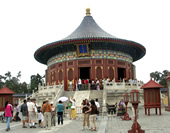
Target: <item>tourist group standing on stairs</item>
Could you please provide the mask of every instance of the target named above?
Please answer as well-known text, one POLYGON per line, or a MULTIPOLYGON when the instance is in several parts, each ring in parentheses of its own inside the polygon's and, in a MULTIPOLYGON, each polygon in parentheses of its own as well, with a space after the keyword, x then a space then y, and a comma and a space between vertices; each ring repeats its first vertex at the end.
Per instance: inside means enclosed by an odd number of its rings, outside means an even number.
MULTIPOLYGON (((68 82, 69 90, 69 91, 73 91, 88 90, 103 90, 104 88, 104 83, 108 84, 106 85, 111 85, 114 83, 111 81, 114 81, 114 79, 111 79, 107 77, 105 78, 99 79, 95 78, 97 79, 84 79, 78 78, 80 79, 71 80, 68 82)), ((136 84, 135 80, 131 80, 134 81, 131 83, 136 84)), ((125 82, 128 84, 131 82, 127 81, 125 82)), ((121 78, 120 81, 121 82, 122 82, 121 78)))
POLYGON ((79 78, 77 81, 75 78, 74 83, 71 79, 68 84, 69 84, 69 91, 73 91, 88 90, 103 90, 104 82, 106 79, 96 79, 98 78, 94 79, 90 80, 91 79, 83 79, 79 78))

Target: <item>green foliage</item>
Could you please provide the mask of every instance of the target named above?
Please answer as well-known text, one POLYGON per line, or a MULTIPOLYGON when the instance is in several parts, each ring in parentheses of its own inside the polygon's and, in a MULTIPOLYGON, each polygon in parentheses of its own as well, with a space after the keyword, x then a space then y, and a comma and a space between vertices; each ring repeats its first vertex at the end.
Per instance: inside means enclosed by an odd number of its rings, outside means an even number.
POLYGON ((1 75, 0 76, 0 88, 3 88, 4 84, 4 82, 3 82, 5 79, 5 77, 1 75))
POLYGON ((168 73, 169 71, 168 70, 164 70, 162 73, 157 71, 150 73, 150 77, 151 77, 160 84, 164 86, 166 88, 167 88, 166 79, 167 75, 168 77, 168 73))
POLYGON ((28 84, 25 82, 21 83, 20 81, 21 75, 21 71, 18 72, 16 76, 17 77, 13 77, 11 73, 11 72, 8 71, 8 72, 3 75, 5 76, 1 75, 0 76, 0 89, 4 87, 5 84, 9 89, 10 89, 14 91, 16 93, 32 93, 33 90, 38 89, 39 82, 40 83, 42 83, 42 79, 46 76, 42 76, 38 74, 36 75, 32 75, 31 78, 30 88, 28 88, 28 84))
POLYGON ((46 76, 42 76, 38 74, 36 75, 32 75, 31 78, 31 83, 29 88, 28 85, 26 82, 21 83, 20 81, 21 75, 21 71, 18 72, 16 76, 17 77, 13 77, 11 73, 11 72, 8 71, 8 72, 3 75, 5 76, 1 75, 0 76, 0 89, 4 87, 5 84, 9 89, 10 89, 14 91, 16 93, 32 93, 33 90, 38 89, 39 82, 40 83, 42 83, 42 79, 46 76))
POLYGON ((27 93, 28 91, 27 87, 27 83, 25 82, 21 83, 20 81, 21 75, 21 71, 19 71, 16 77, 14 77, 10 74, 12 73, 8 71, 4 76, 0 75, 0 88, 3 88, 5 84, 9 89, 10 89, 14 91, 16 93, 27 93))
POLYGON ((32 92, 32 90, 35 90, 36 92, 36 88, 38 91, 38 86, 40 82, 41 85, 42 81, 42 79, 46 76, 42 76, 37 73, 37 75, 32 75, 31 77, 30 90, 28 91, 32 92))

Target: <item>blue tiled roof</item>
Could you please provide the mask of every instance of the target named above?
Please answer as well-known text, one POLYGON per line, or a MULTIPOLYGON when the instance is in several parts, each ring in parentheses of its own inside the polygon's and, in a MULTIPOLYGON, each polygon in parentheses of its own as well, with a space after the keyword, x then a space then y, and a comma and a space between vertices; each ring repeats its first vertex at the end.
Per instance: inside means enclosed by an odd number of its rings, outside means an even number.
POLYGON ((161 88, 161 92, 167 92, 167 88, 161 88))
POLYGON ((92 16, 85 16, 82 22, 76 30, 71 34, 62 40, 75 39, 90 38, 99 38, 97 37, 104 38, 117 38, 109 34, 99 27, 97 23, 95 21, 92 16))
POLYGON ((84 42, 89 43, 89 46, 90 48, 94 46, 97 44, 101 46, 101 48, 105 48, 106 49, 120 51, 128 54, 133 57, 133 61, 136 61, 140 59, 145 55, 146 51, 145 47, 138 43, 133 41, 122 39, 115 37, 101 29, 95 21, 92 16, 85 16, 83 20, 76 30, 71 34, 65 38, 61 40, 47 44, 43 46, 36 50, 36 51, 34 54, 35 59, 41 63, 46 64, 47 64, 48 59, 56 55, 57 54, 72 51, 76 51, 76 46, 73 44, 86 43, 84 42))

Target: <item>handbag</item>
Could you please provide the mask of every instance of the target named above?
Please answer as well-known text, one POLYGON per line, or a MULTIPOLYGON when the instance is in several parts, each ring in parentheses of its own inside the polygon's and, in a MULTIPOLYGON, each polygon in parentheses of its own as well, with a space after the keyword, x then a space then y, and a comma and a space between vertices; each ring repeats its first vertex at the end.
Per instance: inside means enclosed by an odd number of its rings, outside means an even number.
POLYGON ((99 114, 99 110, 96 110, 96 114, 99 114))

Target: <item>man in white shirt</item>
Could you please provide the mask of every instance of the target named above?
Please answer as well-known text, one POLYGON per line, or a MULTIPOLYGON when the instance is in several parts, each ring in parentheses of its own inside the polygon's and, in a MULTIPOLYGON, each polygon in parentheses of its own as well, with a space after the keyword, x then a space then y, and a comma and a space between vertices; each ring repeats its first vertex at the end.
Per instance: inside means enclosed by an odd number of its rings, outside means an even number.
POLYGON ((34 109, 35 105, 32 101, 34 100, 31 100, 31 102, 27 102, 28 112, 29 116, 29 120, 30 128, 37 128, 35 126, 35 122, 33 122, 35 118, 35 107, 34 109))
POLYGON ((95 104, 98 110, 100 109, 100 105, 98 101, 98 99, 96 99, 95 104))
POLYGON ((81 85, 82 83, 80 78, 79 78, 78 82, 78 86, 79 92, 81 89, 81 85))
POLYGON ((34 123, 33 127, 34 125, 35 127, 35 123, 39 123, 37 121, 37 108, 38 106, 36 102, 36 99, 33 99, 34 107, 35 115, 33 124, 34 123))
POLYGON ((70 91, 74 90, 72 88, 72 81, 71 80, 69 81, 70 91))
POLYGON ((98 101, 98 99, 96 99, 95 104, 97 108, 98 112, 97 116, 96 115, 96 120, 98 117, 97 117, 99 115, 100 105, 98 101))
MULTIPOLYGON (((29 113, 27 113, 27 125, 28 127, 30 122, 29 119, 29 113)), ((27 98, 27 104, 26 102, 27 108, 28 109, 28 105, 30 104, 30 98, 27 98)), ((28 111, 28 110, 27 110, 27 111, 28 111)))

